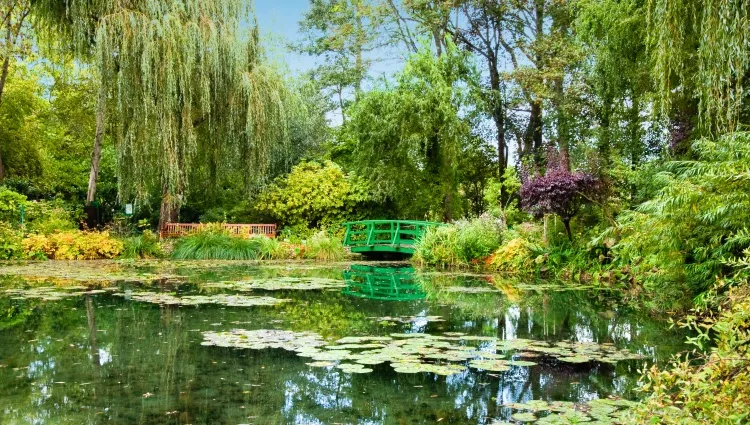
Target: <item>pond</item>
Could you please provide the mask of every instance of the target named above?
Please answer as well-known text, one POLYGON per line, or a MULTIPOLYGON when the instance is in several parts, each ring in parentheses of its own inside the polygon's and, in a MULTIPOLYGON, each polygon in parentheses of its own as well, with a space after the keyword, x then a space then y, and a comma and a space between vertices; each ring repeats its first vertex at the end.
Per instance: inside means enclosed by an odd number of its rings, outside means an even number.
POLYGON ((582 286, 573 288, 553 282, 508 280, 497 276, 414 270, 406 264, 382 263, 337 264, 137 261, 133 262, 56 262, 0 265, 0 424, 398 424, 617 423, 638 396, 638 370, 684 349, 684 336, 666 323, 623 306, 621 293, 582 286))

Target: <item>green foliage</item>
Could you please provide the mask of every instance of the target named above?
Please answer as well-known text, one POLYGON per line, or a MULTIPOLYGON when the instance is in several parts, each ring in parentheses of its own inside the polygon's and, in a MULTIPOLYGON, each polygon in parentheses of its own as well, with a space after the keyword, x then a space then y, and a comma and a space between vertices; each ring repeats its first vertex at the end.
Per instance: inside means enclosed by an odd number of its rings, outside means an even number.
POLYGON ((459 253, 458 242, 458 229, 454 226, 429 227, 416 245, 414 254, 412 260, 418 264, 432 265, 441 267, 462 266, 466 265, 459 253))
POLYGON ((180 238, 175 245, 172 255, 172 259, 187 260, 253 260, 259 258, 260 244, 257 239, 232 236, 225 232, 208 227, 206 229, 194 234, 180 238))
POLYGON ((326 262, 338 261, 343 260, 346 254, 341 239, 330 236, 326 231, 319 231, 312 236, 307 242, 304 254, 306 258, 310 258, 326 262))
POLYGON ((23 246, 22 242, 23 238, 21 232, 5 222, 0 221, 0 260, 7 260, 21 258, 23 253, 23 246))
POLYGON ((527 274, 534 270, 533 252, 528 241, 521 237, 514 237, 504 242, 502 246, 494 252, 488 263, 491 269, 499 271, 517 274, 527 274))
POLYGON ((159 258, 163 256, 163 252, 159 243, 159 239, 157 235, 149 230, 145 230, 141 235, 129 237, 122 239, 123 245, 123 249, 120 255, 121 258, 134 259, 140 259, 159 258))
POLYGON ((426 48, 411 57, 404 70, 396 78, 396 85, 391 87, 385 83, 364 95, 350 109, 351 118, 346 122, 341 135, 341 145, 337 146, 338 152, 362 176, 369 179, 375 201, 388 203, 392 212, 401 218, 439 218, 449 220, 461 213, 461 196, 458 191, 458 165, 460 156, 472 137, 469 120, 465 115, 473 112, 464 80, 473 80, 476 76, 468 58, 453 46, 438 58, 426 48))
POLYGON ((424 235, 418 242, 415 249, 414 262, 443 267, 477 264, 493 253, 500 245, 504 228, 503 223, 487 216, 483 216, 476 219, 459 221, 452 225, 429 228, 424 235))
POLYGON ((672 104, 681 101, 697 99, 700 122, 705 130, 722 134, 740 129, 742 124, 747 124, 747 105, 744 93, 745 77, 750 65, 750 51, 747 47, 750 40, 750 4, 747 0, 727 1, 673 0, 648 0, 648 26, 647 39, 653 62, 652 73, 657 86, 661 109, 665 115, 669 115, 672 104))
POLYGON ((41 234, 50 234, 62 231, 72 231, 78 229, 77 218, 80 218, 77 213, 70 210, 71 207, 60 201, 36 201, 27 203, 27 215, 28 225, 25 227, 28 231, 41 234))
POLYGON ((20 223, 21 207, 26 204, 26 197, 9 189, 4 186, 0 186, 0 221, 15 223, 20 223))
POLYGON ((601 238, 616 237, 620 240, 613 248, 617 261, 632 268, 637 277, 644 282, 657 304, 673 305, 707 290, 716 277, 725 276, 729 270, 725 259, 739 256, 750 244, 750 236, 746 230, 750 217, 750 149, 750 133, 735 133, 723 137, 717 141, 699 140, 692 147, 698 159, 687 161, 674 161, 667 164, 664 171, 655 176, 663 187, 654 198, 642 204, 637 210, 624 212, 618 219, 617 227, 604 234, 601 238))
POLYGON ((288 175, 278 179, 257 198, 255 208, 275 222, 287 227, 317 228, 323 226, 337 225, 345 221, 358 218, 368 197, 368 187, 362 180, 353 175, 348 175, 335 163, 327 161, 322 164, 314 162, 302 163, 294 167, 288 175))
POLYGON ((499 247, 502 239, 502 234, 504 227, 503 223, 487 216, 483 216, 469 221, 460 221, 455 224, 458 231, 458 236, 457 241, 460 257, 467 263, 481 260, 487 257, 499 247))
POLYGON ((688 339, 698 345, 701 352, 674 358, 668 368, 660 369, 655 365, 645 372, 645 383, 642 389, 649 394, 644 402, 638 406, 633 421, 639 424, 665 424, 696 425, 703 424, 732 425, 746 424, 750 418, 750 370, 750 286, 746 281, 731 290, 720 305, 716 305, 707 315, 705 311, 698 316, 689 316, 681 325, 692 329, 700 337, 688 339), (707 342, 716 345, 703 354, 707 342))
POLYGON ((277 239, 264 236, 255 237, 258 243, 258 258, 262 260, 275 260, 288 258, 290 254, 289 250, 284 245, 284 244, 277 239))
POLYGON ((485 188, 483 196, 487 209, 487 213, 494 217, 501 218, 508 227, 519 223, 529 218, 528 215, 521 211, 519 207, 519 200, 517 195, 521 187, 521 181, 515 168, 513 167, 506 167, 504 174, 500 180, 493 178, 489 179, 485 188), (502 193, 508 194, 507 198, 503 203, 502 193))

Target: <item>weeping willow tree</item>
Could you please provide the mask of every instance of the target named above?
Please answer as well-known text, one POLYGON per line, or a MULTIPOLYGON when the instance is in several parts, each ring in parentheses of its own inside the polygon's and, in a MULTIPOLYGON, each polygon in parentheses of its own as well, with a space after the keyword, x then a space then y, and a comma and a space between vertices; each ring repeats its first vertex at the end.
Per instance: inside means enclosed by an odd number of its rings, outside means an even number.
POLYGON ((744 89, 750 66, 750 0, 648 0, 648 42, 653 62, 653 71, 658 90, 662 112, 669 114, 673 102, 679 97, 695 98, 698 102, 699 122, 702 131, 719 134, 734 131, 743 125, 747 115, 744 89))
MULTIPOLYGON (((286 118, 289 107, 294 104, 293 97, 273 68, 264 63, 259 44, 257 28, 245 33, 241 30, 240 23, 249 19, 251 11, 247 2, 242 0, 184 0, 179 2, 163 0, 36 0, 34 8, 38 21, 51 32, 65 35, 75 51, 94 62, 101 76, 100 113, 103 117, 106 104, 108 120, 116 135, 119 193, 121 199, 146 199, 156 186, 161 192, 160 225, 175 219, 188 189, 188 177, 199 147, 209 153, 206 157, 240 164, 248 184, 267 170, 272 145, 287 141, 286 118)), ((95 180, 96 153, 101 141, 98 128, 92 158, 92 176, 95 180)))

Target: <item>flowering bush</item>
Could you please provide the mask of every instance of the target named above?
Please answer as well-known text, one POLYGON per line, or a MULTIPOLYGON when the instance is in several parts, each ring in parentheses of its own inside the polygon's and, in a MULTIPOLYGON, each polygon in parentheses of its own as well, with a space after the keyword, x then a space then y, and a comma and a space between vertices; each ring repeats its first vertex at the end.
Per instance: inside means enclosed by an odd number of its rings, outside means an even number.
POLYGON ((71 231, 45 235, 37 234, 31 235, 23 241, 23 249, 26 257, 34 259, 77 260, 110 259, 116 257, 123 251, 123 242, 111 237, 108 232, 89 232, 71 231))

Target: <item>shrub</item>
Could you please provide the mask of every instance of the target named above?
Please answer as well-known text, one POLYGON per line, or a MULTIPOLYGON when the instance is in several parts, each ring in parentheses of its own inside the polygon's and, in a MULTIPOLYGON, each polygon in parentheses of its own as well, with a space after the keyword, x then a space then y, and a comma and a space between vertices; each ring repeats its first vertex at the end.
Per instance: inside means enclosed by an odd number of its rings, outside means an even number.
POLYGON ((335 163, 328 161, 322 164, 314 162, 302 163, 294 167, 289 174, 276 180, 271 186, 258 197, 255 208, 261 213, 265 214, 283 226, 294 226, 306 228, 317 228, 328 225, 336 225, 349 219, 356 218, 356 212, 361 204, 368 200, 368 187, 362 180, 352 175, 348 175, 335 163))
POLYGON ((324 231, 319 231, 308 240, 306 249, 304 255, 308 258, 329 262, 334 261, 340 261, 345 257, 346 253, 341 240, 335 238, 330 236, 324 231))
POLYGON ((15 223, 20 222, 20 206, 26 204, 27 197, 3 186, 0 186, 0 221, 15 223))
POLYGON ((34 259, 77 260, 110 259, 116 257, 123 251, 123 243, 113 237, 107 232, 90 232, 72 231, 56 233, 48 235, 32 234, 23 241, 23 248, 26 257, 34 259))
POLYGON ((458 234, 457 241, 457 245, 461 259, 465 262, 474 262, 486 258, 491 254, 500 246, 503 228, 502 221, 493 220, 488 216, 483 216, 470 221, 461 221, 456 224, 458 234))
POLYGON ((443 267, 454 266, 462 266, 480 261, 490 255, 500 245, 502 232, 502 222, 486 216, 469 221, 460 221, 452 225, 433 228, 429 229, 417 243, 414 258, 415 262, 443 267))
POLYGON ((548 165, 545 174, 532 177, 525 173, 520 192, 523 209, 538 218, 542 217, 547 214, 556 214, 562 219, 568 238, 572 242, 573 238, 570 226, 570 221, 577 213, 581 205, 589 201, 590 197, 601 190, 601 184, 598 178, 590 174, 582 172, 572 172, 568 169, 567 156, 553 152, 548 155, 548 165))
POLYGON ((15 229, 10 225, 6 223, 0 222, 0 260, 7 260, 19 258, 23 255, 23 238, 21 232, 15 229))
POLYGON ((160 245, 158 236, 149 230, 145 230, 141 235, 125 238, 122 240, 123 244, 123 250, 120 256, 122 258, 136 259, 138 258, 142 259, 157 258, 162 257, 163 253, 160 245))
POLYGON ((440 227, 429 228, 418 242, 417 242, 414 255, 412 259, 417 263, 437 266, 442 267, 457 266, 461 266, 466 264, 459 253, 458 230, 456 226, 438 226, 440 227))
POLYGON ((534 266, 533 252, 528 241, 521 237, 514 237, 506 242, 498 249, 494 253, 488 260, 487 263, 490 267, 498 271, 514 273, 518 273, 533 272, 534 266))
POLYGON ((719 141, 701 140, 694 143, 692 148, 697 160, 669 162, 664 171, 655 176, 662 188, 653 199, 640 205, 637 210, 624 213, 617 219, 617 225, 603 234, 600 239, 612 238, 618 242, 611 248, 616 262, 628 266, 649 291, 658 307, 679 308, 689 304, 690 298, 707 290, 715 280, 732 272, 725 260, 741 256, 744 249, 750 246, 750 233, 746 229, 750 220, 750 175, 747 171, 750 160, 750 133, 736 133, 722 137, 719 141))
POLYGON ((700 336, 687 339, 703 351, 705 343, 716 344, 706 355, 675 358, 668 369, 660 370, 655 364, 645 374, 646 381, 642 389, 651 394, 637 408, 632 423, 678 425, 720 424, 733 425, 747 424, 750 417, 750 331, 750 287, 746 281, 730 291, 726 302, 722 304, 718 312, 698 320, 693 315, 682 325, 690 328, 700 336))
POLYGON ((286 247, 283 243, 276 239, 265 236, 258 236, 257 238, 259 252, 258 253, 258 258, 263 260, 274 259, 281 259, 290 258, 291 250, 286 247))

